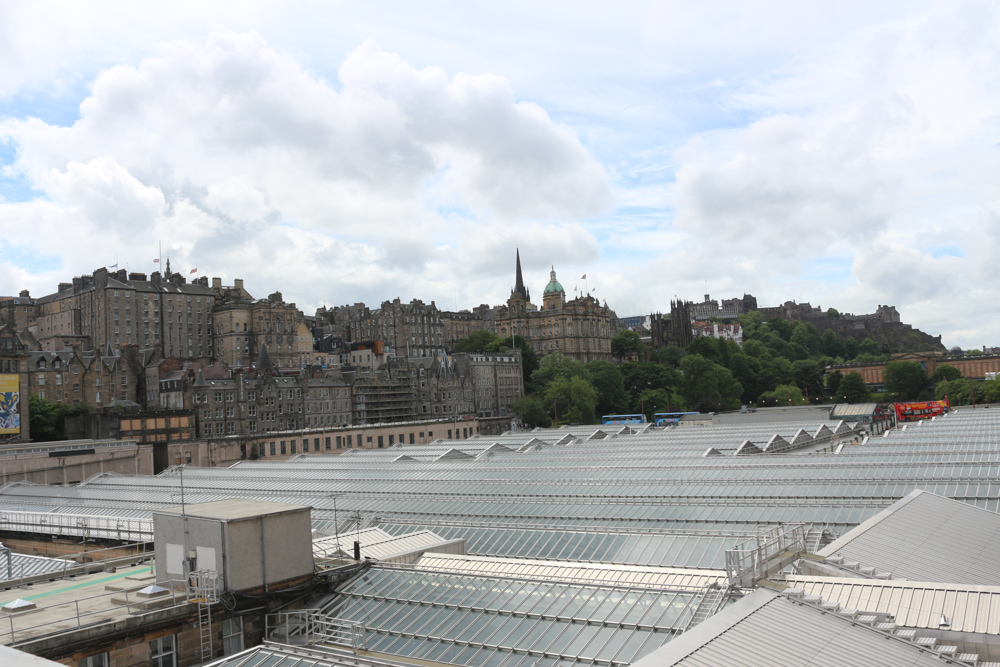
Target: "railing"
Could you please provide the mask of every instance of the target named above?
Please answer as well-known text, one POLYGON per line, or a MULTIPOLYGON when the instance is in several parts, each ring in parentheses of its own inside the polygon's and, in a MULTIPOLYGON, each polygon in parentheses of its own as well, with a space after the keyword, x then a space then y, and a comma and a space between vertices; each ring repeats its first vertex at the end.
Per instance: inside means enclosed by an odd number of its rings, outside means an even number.
POLYGON ((38 533, 56 536, 66 535, 112 539, 139 542, 153 540, 153 523, 151 519, 143 519, 111 516, 34 512, 0 511, 0 529, 19 532, 38 533))
POLYGON ((294 645, 305 645, 317 643, 328 643, 349 647, 352 651, 367 650, 367 631, 364 623, 329 617, 318 609, 303 609, 268 614, 266 618, 265 637, 273 641, 294 645))
POLYGON ((22 586, 28 584, 105 571, 138 564, 154 558, 152 543, 139 543, 131 546, 136 548, 136 553, 121 555, 108 555, 130 548, 120 546, 83 552, 62 556, 57 559, 62 562, 62 567, 32 574, 25 574, 25 563, 12 567, 11 577, 7 575, 6 560, 0 567, 0 587, 22 586))
POLYGON ((208 604, 213 604, 219 601, 220 594, 223 589, 222 576, 218 574, 216 570, 197 570, 189 574, 187 590, 188 600, 192 602, 200 602, 208 604))
POLYGON ((112 591, 61 603, 44 602, 44 613, 11 613, 0 617, 0 640, 9 645, 14 646, 50 633, 67 631, 66 623, 75 621, 75 628, 111 621, 115 611, 119 611, 124 607, 127 615, 142 614, 152 610, 145 604, 151 601, 170 600, 169 604, 156 604, 155 611, 189 604, 185 591, 186 583, 177 579, 156 583, 170 592, 161 597, 153 598, 137 598, 135 590, 112 591), (113 601, 113 597, 123 597, 122 601, 113 601), (53 628, 62 624, 57 630, 53 628))
POLYGON ((726 569, 729 580, 732 585, 746 588, 751 587, 758 581, 782 569, 806 550, 806 527, 802 524, 790 524, 761 531, 755 538, 742 543, 726 551, 726 569))

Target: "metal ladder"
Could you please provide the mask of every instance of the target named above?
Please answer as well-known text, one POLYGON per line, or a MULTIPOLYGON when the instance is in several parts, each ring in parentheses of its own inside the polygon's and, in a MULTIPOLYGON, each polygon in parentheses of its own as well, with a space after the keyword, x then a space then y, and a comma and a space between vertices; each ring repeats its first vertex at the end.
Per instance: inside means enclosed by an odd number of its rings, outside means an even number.
POLYGON ((221 580, 216 571, 212 570, 199 570, 190 573, 188 595, 189 601, 196 602, 198 606, 198 624, 200 644, 199 653, 202 662, 211 661, 212 654, 211 605, 218 602, 221 589, 221 580))
POLYGON ((705 592, 686 629, 689 629, 699 624, 716 613, 724 600, 727 592, 727 587, 709 586, 705 592))

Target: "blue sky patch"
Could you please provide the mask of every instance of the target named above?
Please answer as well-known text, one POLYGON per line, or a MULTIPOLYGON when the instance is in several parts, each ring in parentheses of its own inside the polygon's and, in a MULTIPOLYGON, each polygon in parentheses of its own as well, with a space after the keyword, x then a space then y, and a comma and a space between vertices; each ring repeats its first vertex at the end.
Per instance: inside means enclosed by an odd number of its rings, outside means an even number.
POLYGON ((32 274, 62 270, 63 266, 62 258, 56 255, 44 254, 37 249, 25 246, 14 245, 0 239, 0 255, 5 262, 21 268, 32 274))
POLYGON ((850 280, 854 258, 853 257, 817 257, 803 262, 802 269, 803 276, 810 280, 829 283, 844 283, 850 280))
POLYGON ((937 259, 944 257, 953 257, 960 258, 964 257, 964 253, 960 246, 954 245, 947 245, 943 246, 939 246, 932 251, 932 256, 937 259))

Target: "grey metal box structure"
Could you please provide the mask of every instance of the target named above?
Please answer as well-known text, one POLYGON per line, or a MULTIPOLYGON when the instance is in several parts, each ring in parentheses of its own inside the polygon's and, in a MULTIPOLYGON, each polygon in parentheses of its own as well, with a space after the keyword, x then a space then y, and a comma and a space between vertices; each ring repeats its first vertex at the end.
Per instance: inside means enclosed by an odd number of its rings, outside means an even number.
POLYGON ((310 506, 248 499, 231 499, 220 501, 166 508, 152 512, 157 580, 183 579, 188 570, 214 570, 222 576, 224 589, 231 592, 264 590, 311 575, 315 571, 312 551, 310 506))

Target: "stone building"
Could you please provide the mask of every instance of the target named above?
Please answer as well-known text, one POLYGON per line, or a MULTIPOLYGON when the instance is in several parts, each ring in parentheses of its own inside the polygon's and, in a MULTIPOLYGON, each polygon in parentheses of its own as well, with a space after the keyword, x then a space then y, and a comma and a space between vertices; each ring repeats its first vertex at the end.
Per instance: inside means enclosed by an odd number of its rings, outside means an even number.
POLYGON ((35 299, 31 298, 28 290, 22 290, 18 297, 0 297, 0 323, 10 324, 18 332, 26 331, 34 325, 37 318, 38 306, 35 299))
POLYGON ((482 304, 472 310, 450 311, 442 311, 440 315, 444 337, 444 345, 446 350, 453 350, 456 343, 461 339, 469 337, 475 331, 489 331, 495 333, 496 329, 493 311, 488 305, 482 304))
POLYGON ((377 368, 359 367, 349 373, 345 372, 345 380, 351 382, 353 409, 354 424, 373 424, 416 420, 419 410, 417 384, 417 372, 405 357, 392 357, 377 368))
POLYGON ((30 441, 29 380, 28 367, 29 349, 12 324, 0 322, 0 443, 30 441))
POLYGON ((405 304, 398 297, 391 301, 384 301, 378 309, 370 309, 362 303, 330 309, 321 308, 317 312, 318 319, 344 328, 347 333, 347 340, 351 342, 381 340, 397 354, 411 358, 437 356, 445 353, 445 340, 442 314, 433 301, 428 305, 416 298, 405 304))
POLYGON ((116 351, 129 344, 149 348, 159 344, 164 354, 184 358, 208 358, 213 356, 212 318, 215 296, 204 277, 189 284, 182 275, 171 272, 168 259, 165 275, 155 272, 147 279, 145 274, 120 270, 112 272, 102 267, 87 275, 74 278, 72 283, 61 283, 57 293, 37 299, 38 311, 34 334, 43 350, 54 351, 68 348, 72 341, 84 349, 103 349, 109 345, 116 351))
POLYGON ((275 431, 285 431, 349 425, 351 421, 350 387, 342 378, 321 374, 311 375, 304 371, 295 376, 284 376, 265 371, 241 369, 228 378, 208 380, 200 370, 190 388, 192 406, 196 410, 198 421, 198 436, 204 438, 242 436, 253 437, 275 431))
POLYGON ((139 350, 133 344, 120 351, 124 354, 114 354, 108 345, 103 354, 97 351, 62 350, 58 351, 36 351, 28 353, 26 361, 30 395, 37 396, 48 401, 70 405, 86 404, 95 409, 111 407, 117 404, 126 404, 157 409, 159 403, 147 401, 145 366, 152 364, 156 354, 156 350, 139 350))
POLYGON ((469 355, 457 354, 432 359, 418 358, 411 361, 417 368, 417 378, 418 414, 421 419, 430 418, 438 419, 442 417, 455 419, 470 417, 477 414, 477 409, 474 380, 467 365, 463 366, 460 361, 469 355))
POLYGON ((552 351, 559 351, 582 362, 594 360, 612 361, 611 340, 619 328, 617 316, 607 305, 588 295, 567 301, 564 288, 557 279, 554 267, 550 273, 550 280, 543 291, 543 302, 540 310, 530 302, 529 293, 524 285, 518 255, 516 265, 516 282, 506 306, 495 309, 495 333, 503 338, 519 335, 525 338, 540 357, 552 351))
POLYGON ((279 369, 298 369, 306 365, 307 353, 303 351, 302 336, 308 335, 309 352, 312 348, 312 336, 307 327, 300 331, 303 316, 294 303, 285 303, 280 292, 273 293, 265 299, 255 299, 244 289, 242 280, 236 280, 234 287, 223 287, 219 278, 213 278, 213 288, 218 300, 214 314, 214 325, 215 357, 232 368, 245 368, 255 364, 261 345, 267 345, 271 361, 279 369))
POLYGON ((692 321, 705 321, 712 317, 723 319, 734 319, 745 313, 757 310, 757 299, 751 295, 745 294, 742 298, 724 299, 720 304, 717 300, 711 299, 709 294, 705 294, 703 303, 690 305, 692 321))
POLYGON ((521 352, 515 348, 503 353, 476 353, 455 355, 459 372, 470 378, 475 400, 476 415, 481 418, 502 417, 513 414, 513 404, 522 398, 524 394, 521 352))

